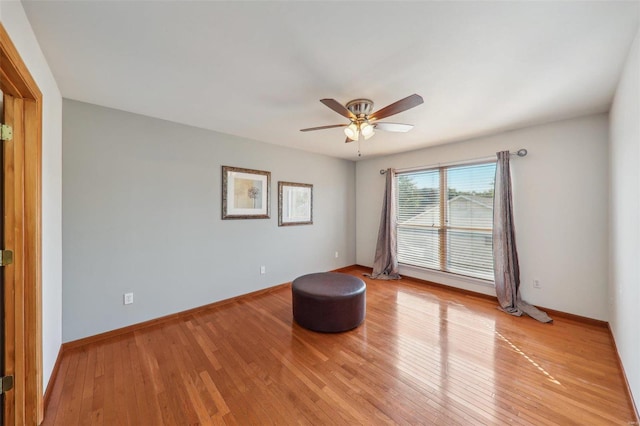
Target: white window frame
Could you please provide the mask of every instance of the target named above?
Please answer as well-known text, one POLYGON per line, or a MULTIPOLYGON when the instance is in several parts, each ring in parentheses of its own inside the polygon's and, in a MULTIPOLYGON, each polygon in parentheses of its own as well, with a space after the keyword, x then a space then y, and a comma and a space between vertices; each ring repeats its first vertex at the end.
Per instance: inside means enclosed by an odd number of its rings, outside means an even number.
MULTIPOLYGON (((496 159, 482 160, 470 162, 450 163, 443 165, 414 168, 397 171, 394 180, 396 187, 397 198, 400 196, 397 185, 399 176, 428 171, 438 171, 439 175, 439 186, 440 224, 436 226, 432 226, 422 225, 426 229, 433 229, 437 230, 439 243, 439 268, 432 268, 428 266, 399 262, 400 266, 420 270, 425 270, 433 273, 459 277, 477 283, 481 283, 493 286, 495 280, 471 275, 449 271, 447 266, 447 262, 449 253, 447 245, 447 237, 450 231, 467 232, 471 232, 476 231, 492 233, 492 228, 466 227, 452 226, 447 222, 449 204, 447 201, 448 194, 447 187, 447 170, 451 168, 466 166, 479 166, 487 164, 496 164, 496 159)), ((395 228, 402 228, 401 224, 397 222, 395 228)), ((396 230, 397 241, 400 237, 396 230)))

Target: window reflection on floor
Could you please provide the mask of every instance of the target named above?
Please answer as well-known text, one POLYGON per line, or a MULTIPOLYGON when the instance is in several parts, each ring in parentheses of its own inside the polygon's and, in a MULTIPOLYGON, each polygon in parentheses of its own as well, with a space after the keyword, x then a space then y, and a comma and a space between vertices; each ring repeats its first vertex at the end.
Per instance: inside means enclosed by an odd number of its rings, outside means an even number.
POLYGON ((400 290, 396 300, 398 308, 397 322, 398 326, 397 339, 398 361, 397 368, 405 375, 418 382, 421 387, 431 392, 443 393, 463 404, 483 400, 487 418, 493 418, 495 409, 493 396, 495 392, 493 369, 485 367, 493 364, 496 338, 494 321, 469 311, 462 305, 449 302, 441 302, 437 298, 413 294, 400 290), (403 321, 403 312, 411 311, 412 323, 403 321), (477 324, 479 320, 487 325, 479 330, 477 327, 471 328, 467 324, 477 324), (419 322, 414 321, 419 317, 419 322))
POLYGON ((495 403, 496 392, 500 392, 500 383, 496 383, 496 377, 505 377, 496 373, 496 369, 504 368, 500 362, 503 351, 513 351, 520 355, 525 363, 556 385, 562 385, 535 358, 535 354, 527 354, 507 336, 496 329, 496 320, 470 310, 462 304, 449 301, 441 301, 436 297, 399 289, 396 295, 396 327, 397 369, 405 378, 419 382, 420 387, 431 392, 441 392, 455 398, 458 403, 476 403, 481 400, 488 418, 494 418, 496 408, 495 403))

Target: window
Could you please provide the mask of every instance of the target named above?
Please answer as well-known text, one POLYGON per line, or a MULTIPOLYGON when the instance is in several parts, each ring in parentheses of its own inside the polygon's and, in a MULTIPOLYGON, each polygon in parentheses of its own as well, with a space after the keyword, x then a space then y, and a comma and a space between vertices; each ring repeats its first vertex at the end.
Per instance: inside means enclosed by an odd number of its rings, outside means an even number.
POLYGON ((444 167, 401 173, 396 175, 397 193, 397 227, 398 259, 400 263, 493 281, 492 229, 494 181, 496 164, 491 163, 444 167))

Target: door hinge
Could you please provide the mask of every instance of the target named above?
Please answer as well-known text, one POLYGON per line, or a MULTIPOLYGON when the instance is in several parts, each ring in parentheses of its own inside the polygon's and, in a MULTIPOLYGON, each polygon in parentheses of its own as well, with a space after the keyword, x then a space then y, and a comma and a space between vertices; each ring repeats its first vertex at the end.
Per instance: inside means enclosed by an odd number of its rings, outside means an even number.
POLYGON ((13 131, 11 126, 5 124, 1 124, 3 125, 0 125, 0 140, 12 140, 13 136, 13 131))
POLYGON ((0 250, 0 266, 5 266, 9 265, 13 263, 13 251, 11 250, 0 250))
POLYGON ((8 391, 12 389, 13 389, 14 383, 14 377, 11 375, 6 376, 0 377, 0 394, 6 393, 8 391))

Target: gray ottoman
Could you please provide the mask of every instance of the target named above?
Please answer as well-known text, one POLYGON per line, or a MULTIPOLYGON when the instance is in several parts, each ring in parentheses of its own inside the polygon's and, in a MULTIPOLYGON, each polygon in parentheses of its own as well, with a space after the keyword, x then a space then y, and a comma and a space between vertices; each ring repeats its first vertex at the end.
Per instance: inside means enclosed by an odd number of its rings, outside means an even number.
POLYGON ((322 332, 338 332, 350 330, 361 324, 364 319, 366 311, 366 285, 363 280, 352 275, 332 272, 309 274, 296 278, 292 284, 293 317, 298 324, 310 330, 322 332))

